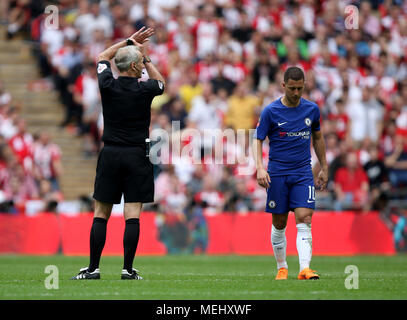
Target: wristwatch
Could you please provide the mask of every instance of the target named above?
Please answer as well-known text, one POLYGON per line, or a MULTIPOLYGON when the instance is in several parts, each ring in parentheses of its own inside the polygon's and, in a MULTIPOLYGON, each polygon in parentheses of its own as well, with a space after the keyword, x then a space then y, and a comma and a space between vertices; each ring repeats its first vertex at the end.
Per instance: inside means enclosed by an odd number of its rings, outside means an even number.
POLYGON ((144 56, 143 59, 143 63, 145 64, 146 63, 151 62, 151 60, 148 56, 144 56))
POLYGON ((134 45, 133 39, 132 41, 130 38, 126 40, 127 46, 134 45))

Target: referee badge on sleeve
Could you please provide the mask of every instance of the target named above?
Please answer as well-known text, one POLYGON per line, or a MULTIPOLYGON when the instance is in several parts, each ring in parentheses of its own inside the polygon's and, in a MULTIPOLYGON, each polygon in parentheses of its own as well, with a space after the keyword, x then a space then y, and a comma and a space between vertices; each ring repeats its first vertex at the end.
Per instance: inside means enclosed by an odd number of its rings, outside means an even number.
POLYGON ((157 79, 160 90, 162 90, 164 86, 163 82, 159 80, 158 81, 157 79))
POLYGON ((98 66, 97 70, 98 74, 102 73, 107 67, 107 65, 103 63, 99 63, 98 66))

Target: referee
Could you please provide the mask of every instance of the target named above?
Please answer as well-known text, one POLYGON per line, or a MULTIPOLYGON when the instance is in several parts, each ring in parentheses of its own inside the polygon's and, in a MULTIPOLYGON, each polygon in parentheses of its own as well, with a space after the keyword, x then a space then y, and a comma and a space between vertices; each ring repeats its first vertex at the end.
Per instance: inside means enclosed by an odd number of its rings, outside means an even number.
POLYGON ((104 130, 102 138, 104 146, 99 155, 97 165, 94 189, 95 209, 93 222, 90 234, 90 261, 89 266, 81 269, 78 275, 74 276, 72 280, 87 279, 100 279, 99 264, 106 237, 107 222, 111 214, 113 204, 119 204, 124 194, 124 208, 125 228, 123 240, 124 250, 124 261, 121 279, 142 279, 137 270, 132 267, 139 239, 140 224, 139 220, 142 204, 154 201, 154 190, 153 167, 148 157, 149 147, 147 142, 151 116, 151 103, 154 97, 163 93, 165 83, 164 79, 148 57, 146 45, 149 39, 154 33, 153 29, 143 27, 128 39, 120 42, 108 48, 98 56, 97 73, 103 108, 104 130), (120 73, 116 80, 113 76, 109 60, 113 59, 120 73), (139 82, 144 67, 149 75, 149 81, 139 82))

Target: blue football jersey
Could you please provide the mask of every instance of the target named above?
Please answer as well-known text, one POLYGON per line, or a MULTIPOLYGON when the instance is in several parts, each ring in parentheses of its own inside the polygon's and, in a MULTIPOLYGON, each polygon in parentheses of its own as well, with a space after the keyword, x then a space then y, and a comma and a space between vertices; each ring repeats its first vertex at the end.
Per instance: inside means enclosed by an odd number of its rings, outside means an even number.
POLYGON ((263 109, 255 133, 253 137, 263 141, 268 136, 270 146, 269 155, 268 172, 270 176, 276 176, 302 174, 312 174, 311 167, 311 152, 310 148, 311 138, 311 131, 320 131, 320 113, 318 105, 311 101, 301 98, 300 103, 297 107, 288 107, 282 104, 281 97, 271 103, 263 109))

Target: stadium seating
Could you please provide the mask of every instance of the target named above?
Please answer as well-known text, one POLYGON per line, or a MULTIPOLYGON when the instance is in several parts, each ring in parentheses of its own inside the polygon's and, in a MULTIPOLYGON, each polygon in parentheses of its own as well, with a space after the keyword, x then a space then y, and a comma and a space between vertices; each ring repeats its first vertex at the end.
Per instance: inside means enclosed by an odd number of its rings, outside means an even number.
MULTIPOLYGON (((327 192, 317 192, 317 210, 384 210, 390 200, 402 206, 407 197, 405 191, 407 169, 402 165, 407 153, 405 138, 407 130, 405 107, 407 72, 403 39, 407 8, 403 2, 357 1, 360 26, 354 30, 346 29, 346 7, 353 1, 297 1, 271 0, 239 2, 224 1, 203 5, 195 0, 182 7, 176 1, 155 6, 147 2, 148 17, 141 4, 118 1, 113 3, 94 1, 67 1, 59 5, 59 29, 46 28, 47 18, 43 1, 28 1, 27 5, 19 7, 12 1, 5 1, 1 15, 2 56, 9 63, 2 65, 4 86, 21 105, 21 116, 26 119, 31 135, 45 127, 62 151, 63 174, 60 178, 61 189, 65 202, 61 204, 65 212, 75 212, 77 207, 89 206, 97 153, 101 146, 102 118, 90 114, 100 109, 100 102, 88 103, 86 97, 95 97, 94 75, 83 67, 94 62, 96 55, 109 45, 126 37, 143 25, 153 26, 157 32, 150 43, 150 56, 168 80, 165 94, 153 101, 151 129, 169 129, 173 120, 181 120, 183 130, 195 126, 239 129, 239 123, 244 119, 243 129, 254 128, 262 108, 282 94, 280 87, 282 73, 287 66, 297 65, 305 69, 307 81, 304 97, 315 101, 320 107, 330 169, 330 181, 327 192), (367 173, 369 189, 366 197, 361 190, 338 190, 341 185, 337 170, 345 165, 344 156, 349 153, 355 154, 360 168, 367 173), (371 148, 378 150, 378 159, 387 169, 379 186, 373 184, 368 166, 371 148), (208 124, 199 115, 206 95, 210 99, 209 107, 216 109, 216 115, 208 124), (244 115, 231 110, 243 110, 249 100, 252 110, 244 110, 244 115), (21 15, 21 21, 12 20, 16 11, 21 15), (203 33, 201 28, 208 28, 209 32, 203 33)), ((171 166, 164 164, 155 166, 156 180, 165 185, 158 189, 167 193, 157 195, 158 202, 145 209, 186 215, 197 206, 207 211, 213 210, 208 199, 216 195, 223 210, 242 213, 263 210, 264 195, 253 174, 239 175, 239 166, 229 165, 225 171, 213 165, 190 166, 184 160, 174 164, 175 175, 170 176, 187 197, 181 206, 175 207, 170 204, 180 195, 164 184, 171 166), (202 190, 203 185, 212 185, 212 190, 202 190)), ((210 151, 211 147, 202 146, 202 150, 210 151)), ((247 146, 242 152, 251 153, 247 146)), ((312 164, 317 162, 313 153, 312 164)))

